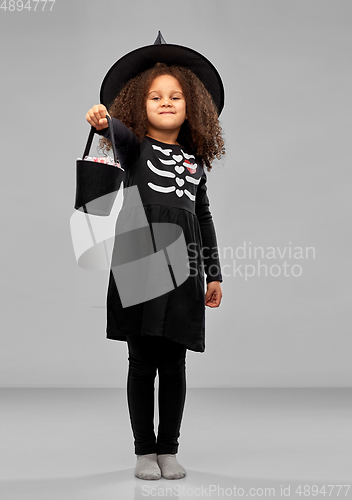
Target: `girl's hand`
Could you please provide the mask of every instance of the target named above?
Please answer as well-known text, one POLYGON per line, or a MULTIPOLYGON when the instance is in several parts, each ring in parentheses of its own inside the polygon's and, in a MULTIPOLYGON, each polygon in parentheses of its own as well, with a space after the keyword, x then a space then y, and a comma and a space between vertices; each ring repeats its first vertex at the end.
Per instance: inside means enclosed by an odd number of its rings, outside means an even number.
POLYGON ((108 123, 106 117, 106 115, 110 116, 107 112, 107 108, 102 104, 97 104, 99 105, 95 105, 87 112, 86 117, 87 122, 98 130, 98 131, 104 129, 108 127, 108 123))
POLYGON ((219 307, 222 297, 222 293, 220 281, 214 281, 207 284, 207 291, 205 295, 205 305, 209 307, 219 307))

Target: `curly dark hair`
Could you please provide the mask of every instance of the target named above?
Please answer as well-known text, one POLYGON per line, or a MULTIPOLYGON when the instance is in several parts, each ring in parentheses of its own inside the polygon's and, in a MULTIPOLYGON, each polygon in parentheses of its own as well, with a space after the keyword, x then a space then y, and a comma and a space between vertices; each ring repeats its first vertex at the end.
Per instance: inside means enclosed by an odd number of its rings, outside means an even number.
MULTIPOLYGON (((158 62, 153 67, 146 70, 128 81, 118 94, 107 110, 110 116, 118 118, 129 128, 134 132, 140 141, 144 138, 148 131, 148 124, 146 108, 147 94, 154 79, 158 76, 167 74, 177 78, 185 97, 188 117, 182 125, 177 140, 180 144, 189 149, 199 156, 209 172, 212 168, 211 162, 216 158, 220 159, 225 153, 225 147, 216 106, 210 94, 194 72, 184 66, 170 65, 158 62)), ((108 152, 111 148, 111 141, 101 136, 98 149, 108 152)))

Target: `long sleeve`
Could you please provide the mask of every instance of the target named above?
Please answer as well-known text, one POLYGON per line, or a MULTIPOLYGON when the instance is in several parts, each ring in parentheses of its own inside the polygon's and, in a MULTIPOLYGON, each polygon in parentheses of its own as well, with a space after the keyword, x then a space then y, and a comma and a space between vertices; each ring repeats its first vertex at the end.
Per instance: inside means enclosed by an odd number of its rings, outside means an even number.
POLYGON ((199 185, 197 189, 195 210, 200 226, 203 246, 204 266, 207 284, 213 281, 223 281, 218 251, 216 234, 214 225, 212 215, 209 209, 210 204, 207 193, 207 177, 204 169, 199 185))
MULTIPOLYGON (((128 168, 129 164, 133 161, 134 157, 134 153, 138 152, 138 146, 139 142, 137 137, 131 129, 130 129, 120 120, 118 118, 112 117, 112 122, 114 133, 115 144, 119 161, 123 168, 128 168)), ((109 127, 98 131, 96 129, 96 134, 101 135, 110 141, 110 131, 109 127)))

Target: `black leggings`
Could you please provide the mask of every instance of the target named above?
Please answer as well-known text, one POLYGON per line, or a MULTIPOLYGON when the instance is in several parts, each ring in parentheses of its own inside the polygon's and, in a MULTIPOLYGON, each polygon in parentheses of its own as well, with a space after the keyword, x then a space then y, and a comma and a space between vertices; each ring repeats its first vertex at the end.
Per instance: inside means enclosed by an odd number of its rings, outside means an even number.
POLYGON ((164 337, 145 336, 128 337, 129 365, 127 384, 127 398, 131 424, 134 437, 135 454, 140 455, 153 453, 162 454, 176 454, 178 450, 178 443, 186 393, 186 377, 185 358, 187 348, 182 344, 175 342, 164 337), (154 384, 157 369, 159 377, 159 392, 158 396, 159 416, 158 434, 157 440, 154 431, 154 396, 155 388, 154 384))

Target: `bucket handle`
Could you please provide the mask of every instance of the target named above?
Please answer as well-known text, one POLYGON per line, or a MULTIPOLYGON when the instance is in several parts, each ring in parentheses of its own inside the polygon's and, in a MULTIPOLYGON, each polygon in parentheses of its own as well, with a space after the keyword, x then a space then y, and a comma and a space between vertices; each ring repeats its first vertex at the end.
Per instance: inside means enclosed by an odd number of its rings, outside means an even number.
MULTIPOLYGON (((107 113, 106 118, 108 122, 108 126, 110 134, 110 139, 112 146, 114 158, 114 162, 117 163, 118 161, 116 151, 115 140, 114 136, 112 120, 110 116, 107 113)), ((88 157, 89 153, 93 139, 94 135, 97 131, 96 131, 95 127, 91 126, 91 128, 87 142, 82 158, 82 161, 87 155, 88 157)))

